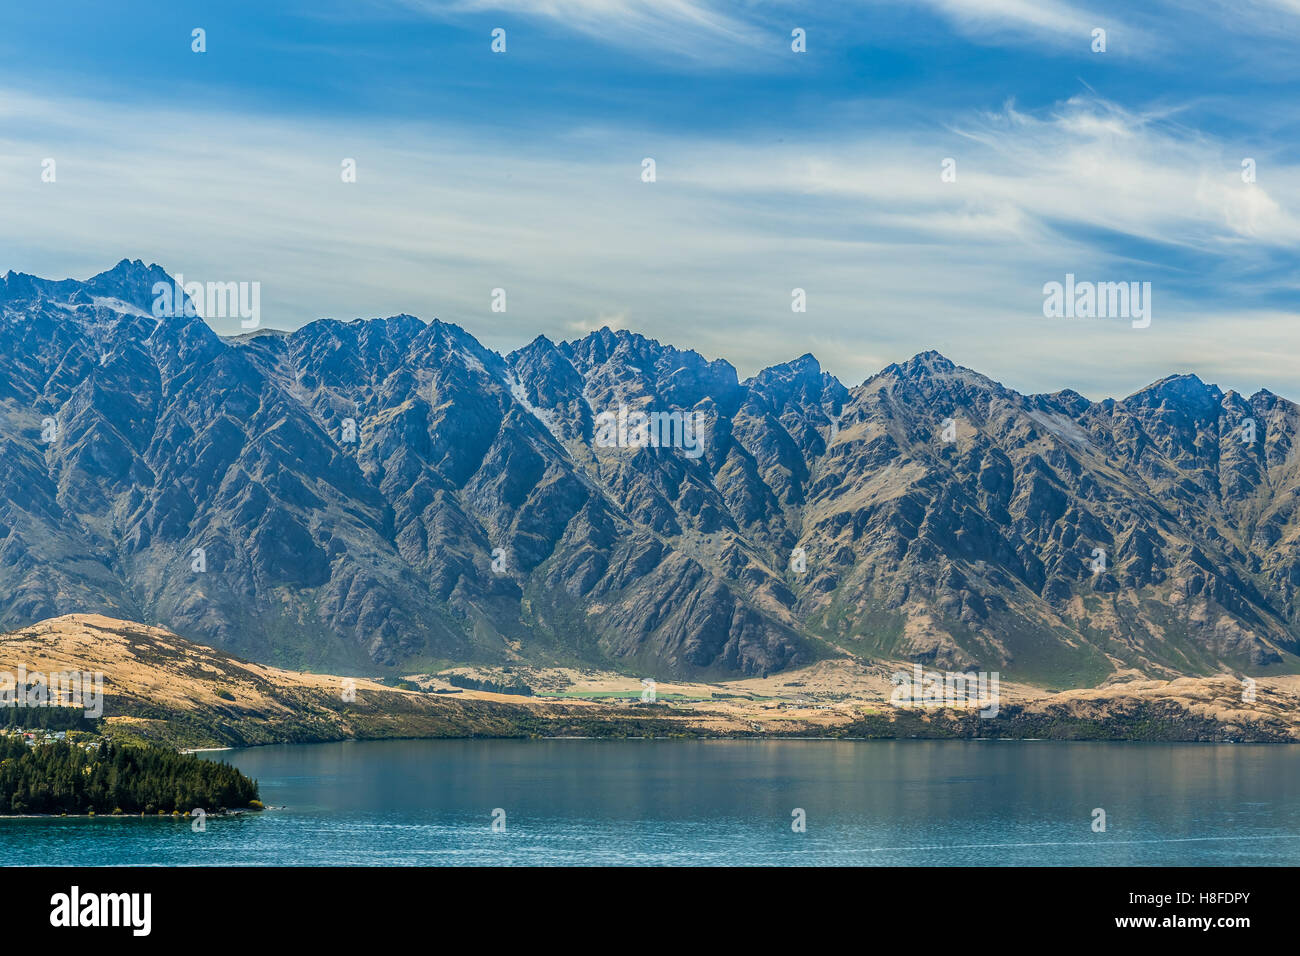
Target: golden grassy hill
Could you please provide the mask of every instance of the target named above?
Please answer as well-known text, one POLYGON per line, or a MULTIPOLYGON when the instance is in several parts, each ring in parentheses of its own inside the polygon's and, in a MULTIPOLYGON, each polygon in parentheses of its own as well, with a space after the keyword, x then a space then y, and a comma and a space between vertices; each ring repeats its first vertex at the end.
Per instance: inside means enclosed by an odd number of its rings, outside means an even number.
POLYGON ((343 677, 292 671, 251 663, 176 636, 165 630, 97 615, 75 614, 51 619, 0 636, 0 671, 16 673, 21 664, 30 672, 103 672, 105 720, 115 733, 190 747, 234 746, 356 738, 415 737, 515 736, 562 732, 571 717, 588 718, 606 710, 578 703, 548 710, 547 718, 538 717, 539 706, 482 699, 457 699, 396 688, 362 678, 355 678, 355 701, 345 701, 343 677))
MULTIPOLYGON (((865 666, 847 658, 767 677, 713 684, 661 682, 656 707, 613 705, 610 694, 635 698, 642 686, 636 678, 604 673, 579 674, 558 669, 517 669, 514 673, 552 700, 478 691, 431 694, 356 677, 354 700, 345 700, 343 677, 293 671, 247 662, 156 628, 97 615, 73 614, 47 620, 0 636, 0 671, 15 673, 21 665, 29 672, 90 671, 104 674, 104 718, 114 734, 186 747, 243 746, 268 743, 400 737, 653 736, 983 737, 1233 741, 1300 741, 1300 676, 1259 679, 1252 702, 1242 700, 1242 683, 1230 677, 1116 680, 1100 688, 1052 693, 1019 684, 1003 687, 1001 716, 995 721, 980 720, 971 711, 901 710, 888 706, 890 665, 865 666)), ((446 680, 432 675, 415 680, 427 689, 453 690, 446 680)), ((480 675, 504 683, 508 676, 490 670, 480 675)))

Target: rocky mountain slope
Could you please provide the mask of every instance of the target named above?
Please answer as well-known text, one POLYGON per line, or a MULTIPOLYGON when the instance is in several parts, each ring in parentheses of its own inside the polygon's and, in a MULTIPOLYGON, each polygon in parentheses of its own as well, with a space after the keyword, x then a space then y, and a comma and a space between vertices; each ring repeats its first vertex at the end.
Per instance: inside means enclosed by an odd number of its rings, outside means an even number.
POLYGON ((870 659, 916 659, 941 668, 1000 669, 1009 679, 1055 686, 1092 686, 1122 668, 1158 675, 1296 671, 1300 641, 1297 405, 1264 390, 1248 398, 1178 374, 1122 400, 1090 402, 1074 392, 1024 396, 928 352, 846 389, 807 355, 741 382, 732 365, 607 328, 565 344, 539 339, 503 357, 454 325, 404 316, 346 322, 319 320, 290 333, 262 331, 223 340, 198 317, 152 317, 153 283, 171 281, 160 268, 129 260, 87 282, 44 280, 11 272, 0 280, 0 594, 0 627, 17 627, 68 612, 92 612, 163 625, 186 637, 272 664, 371 672, 467 661, 596 662, 655 677, 761 675, 846 652, 870 659), (634 413, 677 414, 659 430, 666 447, 652 447, 634 413))

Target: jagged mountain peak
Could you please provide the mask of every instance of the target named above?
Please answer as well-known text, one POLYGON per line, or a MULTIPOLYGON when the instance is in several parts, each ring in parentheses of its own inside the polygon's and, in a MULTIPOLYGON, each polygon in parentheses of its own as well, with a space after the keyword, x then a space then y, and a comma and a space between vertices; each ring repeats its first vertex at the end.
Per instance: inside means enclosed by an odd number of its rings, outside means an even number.
POLYGON ((110 280, 116 282, 133 282, 158 281, 157 276, 167 279, 173 278, 156 263, 145 264, 141 259, 124 258, 111 268, 91 277, 87 282, 91 284, 110 280))
POLYGON ((345 320, 326 317, 318 318, 287 333, 291 335, 312 335, 327 331, 333 334, 345 333, 352 336, 357 336, 376 331, 383 333, 404 332, 413 335, 422 331, 430 324, 415 316, 405 313, 401 313, 385 317, 361 317, 345 320))
POLYGON ((793 406, 808 411, 815 411, 814 419, 820 423, 823 414, 837 415, 849 397, 849 390, 830 373, 823 371, 817 359, 809 352, 793 360, 766 368, 742 384, 753 397, 779 415, 793 406))
POLYGON ((1192 414, 1199 418, 1214 415, 1224 399, 1224 393, 1217 385, 1207 384, 1198 376, 1192 373, 1180 373, 1164 377, 1124 399, 1124 404, 1130 406, 1142 406, 1151 408, 1170 407, 1192 414))
POLYGON ((92 295, 119 300, 145 312, 151 312, 156 297, 154 290, 157 284, 162 283, 170 285, 176 280, 157 264, 146 265, 140 260, 124 259, 111 269, 92 277, 84 285, 84 291, 92 295))
POLYGON ((935 372, 950 372, 955 370, 959 367, 939 351, 931 349, 917 353, 905 362, 901 363, 900 367, 906 370, 919 369, 935 372))
POLYGON ((554 355, 560 357, 561 353, 557 344, 544 334, 539 334, 527 344, 509 353, 506 357, 507 362, 512 365, 521 360, 533 360, 539 357, 554 355))
POLYGON ((378 317, 367 320, 359 319, 354 319, 353 322, 363 322, 367 321, 391 327, 399 327, 417 329, 423 328, 427 323, 416 316, 404 312, 386 317, 378 317))
POLYGON ((26 273, 22 273, 9 270, 0 281, 3 293, 1 297, 7 300, 18 300, 34 298, 51 285, 50 281, 26 273))
POLYGON ((1027 396, 1030 401, 1036 404, 1049 406, 1063 409, 1075 416, 1081 415, 1089 409, 1093 403, 1080 393, 1073 389, 1065 388, 1050 393, 1027 396))
POLYGON ((732 414, 743 400, 744 394, 736 368, 725 359, 709 360, 696 351, 662 344, 639 333, 604 328, 579 339, 563 343, 558 349, 586 381, 588 399, 602 405, 615 405, 634 396, 663 403, 671 408, 690 409, 703 402, 713 402, 726 414, 732 414))
POLYGON ((173 278, 157 264, 146 265, 140 260, 123 259, 116 265, 83 281, 71 279, 52 280, 10 271, 0 281, 0 300, 15 303, 43 301, 69 309, 68 316, 81 306, 103 306, 115 311, 151 313, 155 299, 154 288, 157 283, 173 284, 173 278))
POLYGON ((480 359, 490 356, 490 360, 495 364, 503 361, 501 356, 483 346, 473 334, 457 324, 444 321, 435 317, 424 326, 417 337, 416 342, 421 348, 435 345, 462 350, 480 359))
POLYGON ((1300 410, 1262 390, 1247 409, 1194 376, 1170 376, 1123 401, 1089 402, 1073 390, 1024 397, 932 350, 888 367, 850 393, 808 353, 739 382, 732 364, 609 327, 558 345, 542 335, 503 358, 457 324, 408 316, 312 322, 288 334, 265 329, 220 341, 201 318, 153 323, 104 303, 167 275, 158 267, 129 259, 85 282, 6 275, 0 329, 0 461, 0 627, 80 610, 150 618, 205 642, 281 664, 408 668, 439 662, 515 660, 634 668, 648 674, 758 674, 834 652, 1001 670, 1007 679, 1092 683, 1123 667, 1164 674, 1300 665, 1300 478, 1293 466, 1300 410), (660 415, 654 444, 641 440, 625 409, 660 415), (1222 438, 1248 416, 1256 419, 1256 444, 1222 438), (190 570, 196 547, 206 552, 207 576, 190 570), (1106 552, 1106 572, 1089 570, 1094 551, 1106 552), (55 442, 40 439, 47 418, 59 426, 55 442), (803 548, 806 571, 790 569, 794 549, 803 548))
POLYGON ((955 377, 963 373, 977 374, 971 370, 962 368, 937 351, 928 350, 919 353, 902 362, 892 363, 868 379, 868 382, 880 378, 889 378, 914 381, 943 379, 955 377))
POLYGON ((729 369, 736 378, 734 366, 724 359, 709 360, 694 349, 680 349, 640 333, 624 329, 613 330, 606 326, 580 338, 565 342, 563 348, 572 354, 581 356, 587 364, 603 363, 620 354, 639 359, 718 369, 729 369))
POLYGON ((858 389, 865 393, 882 392, 897 392, 903 395, 913 394, 923 401, 958 404, 968 401, 976 394, 987 396, 1016 394, 999 383, 971 369, 956 364, 937 351, 932 350, 919 353, 905 362, 891 364, 865 381, 858 389))
POLYGON ((812 353, 805 353, 796 359, 770 366, 763 369, 745 383, 765 384, 778 380, 787 381, 793 379, 820 379, 822 372, 821 364, 812 353))

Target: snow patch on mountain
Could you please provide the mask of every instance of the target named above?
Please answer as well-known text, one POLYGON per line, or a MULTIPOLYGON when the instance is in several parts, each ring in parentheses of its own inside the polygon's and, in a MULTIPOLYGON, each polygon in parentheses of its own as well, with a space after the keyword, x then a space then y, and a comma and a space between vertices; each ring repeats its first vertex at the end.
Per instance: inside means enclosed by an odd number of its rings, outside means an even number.
POLYGON ((106 308, 117 313, 146 318, 155 318, 150 313, 132 304, 117 298, 96 296, 92 298, 92 303, 95 308, 106 308))
POLYGON ((1050 415, 1037 411, 1031 410, 1027 412, 1028 417, 1043 427, 1053 435, 1079 445, 1091 447, 1092 443, 1087 432, 1080 428, 1077 424, 1057 415, 1050 415))
POLYGON ((540 421, 557 440, 562 439, 555 411, 538 408, 529 401, 524 386, 517 379, 512 371, 507 371, 505 383, 513 399, 517 402, 527 411, 540 421))

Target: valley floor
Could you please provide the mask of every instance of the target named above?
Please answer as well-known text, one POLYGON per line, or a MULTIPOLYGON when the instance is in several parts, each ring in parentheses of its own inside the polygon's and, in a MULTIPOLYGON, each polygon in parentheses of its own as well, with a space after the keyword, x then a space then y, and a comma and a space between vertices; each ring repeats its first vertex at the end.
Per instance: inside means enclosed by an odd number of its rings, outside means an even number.
POLYGON ((1252 686, 1232 676, 1151 680, 1134 673, 1115 678, 1098 688, 1058 691, 1007 683, 998 685, 996 713, 982 701, 945 706, 899 700, 895 674, 913 672, 910 663, 868 663, 847 656, 767 677, 707 683, 644 680, 616 673, 565 668, 450 668, 436 673, 381 680, 291 671, 243 661, 157 628, 94 615, 67 615, 0 636, 0 672, 102 672, 104 729, 121 739, 149 741, 187 749, 352 739, 409 738, 653 737, 962 738, 1262 742, 1300 742, 1300 676, 1257 678, 1252 686))
MULTIPOLYGON (((1022 737, 1034 726, 1046 737, 1072 739, 1147 739, 1243 741, 1300 741, 1300 675, 1258 678, 1250 690, 1234 676, 1153 680, 1136 673, 1122 675, 1097 688, 1057 691, 1020 684, 1000 683, 997 715, 980 716, 993 709, 973 700, 962 706, 937 706, 909 701, 894 675, 913 675, 912 663, 866 664, 848 657, 770 676, 713 683, 661 681, 653 685, 654 708, 704 734, 825 736, 1022 737)), ((584 704, 605 711, 612 707, 626 713, 647 710, 648 689, 641 680, 612 672, 514 666, 509 669, 461 667, 413 679, 423 689, 459 697, 543 709, 548 704, 584 704), (456 687, 449 679, 457 676, 500 687, 518 681, 533 689, 533 697, 456 687)))

